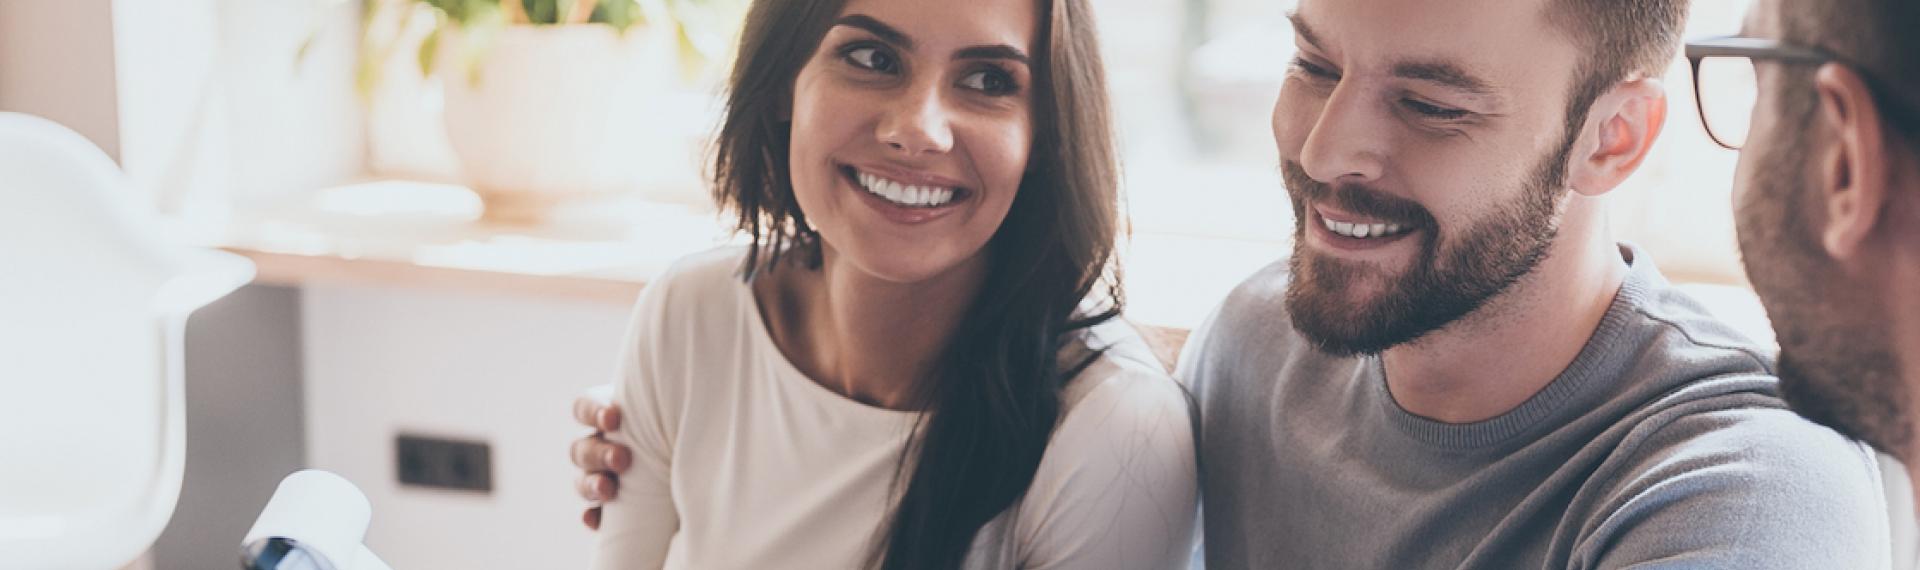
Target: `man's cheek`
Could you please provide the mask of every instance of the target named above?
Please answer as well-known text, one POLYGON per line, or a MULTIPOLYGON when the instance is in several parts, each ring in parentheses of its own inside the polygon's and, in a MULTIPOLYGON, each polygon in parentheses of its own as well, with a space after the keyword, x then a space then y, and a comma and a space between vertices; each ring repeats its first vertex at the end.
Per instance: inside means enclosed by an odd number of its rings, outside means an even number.
POLYGON ((1270 119, 1276 145, 1281 157, 1288 160, 1297 160, 1306 138, 1310 133, 1320 106, 1299 95, 1298 90, 1289 86, 1282 89, 1270 119))

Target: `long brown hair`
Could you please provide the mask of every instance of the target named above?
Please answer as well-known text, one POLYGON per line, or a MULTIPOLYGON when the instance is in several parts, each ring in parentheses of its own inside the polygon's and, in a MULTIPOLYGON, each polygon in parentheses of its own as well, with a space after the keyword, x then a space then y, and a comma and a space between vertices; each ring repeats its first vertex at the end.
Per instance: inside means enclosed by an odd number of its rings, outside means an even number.
MULTIPOLYGON (((1123 301, 1112 251, 1120 229, 1117 169, 1102 62, 1088 0, 1036 0, 1041 32, 1034 61, 1033 102, 1034 138, 1026 172, 1006 219, 988 243, 988 275, 949 344, 940 355, 934 376, 916 385, 916 402, 926 411, 900 461, 896 485, 905 484, 869 564, 887 570, 959 568, 981 527, 1019 500, 1031 482, 1060 413, 1062 386, 1097 358, 1099 348, 1086 346, 1084 329, 1117 316, 1123 301), (1098 286, 1102 293, 1086 310, 1081 305, 1098 286)), ((737 229, 753 238, 742 274, 747 279, 788 253, 813 269, 821 264, 819 239, 794 198, 788 165, 791 125, 780 112, 791 105, 795 80, 842 11, 846 0, 755 0, 749 11, 731 81, 713 163, 714 199, 737 213, 737 229)))

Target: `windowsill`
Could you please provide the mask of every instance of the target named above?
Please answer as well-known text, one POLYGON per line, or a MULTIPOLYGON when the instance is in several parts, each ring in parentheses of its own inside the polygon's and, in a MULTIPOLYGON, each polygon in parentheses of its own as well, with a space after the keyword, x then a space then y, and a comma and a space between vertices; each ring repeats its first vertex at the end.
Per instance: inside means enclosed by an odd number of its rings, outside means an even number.
MULTIPOLYGON (((499 225, 481 221, 479 200, 467 189, 451 185, 377 180, 273 200, 239 204, 212 222, 174 219, 175 233, 191 244, 220 248, 248 257, 257 265, 259 283, 289 286, 323 285, 444 290, 621 305, 631 304, 644 284, 680 257, 740 240, 730 234, 728 224, 709 208, 628 198, 601 200, 563 207, 546 222, 534 225, 499 225)), ((1285 256, 1287 243, 1239 238, 1139 232, 1122 249, 1130 320, 1144 324, 1185 329, 1195 326, 1234 285, 1259 268, 1285 256)))
POLYGON ((441 289, 618 304, 631 303, 644 283, 680 256, 723 244, 726 234, 715 215, 686 206, 627 200, 607 200, 561 208, 546 224, 500 225, 480 221, 480 202, 468 189, 451 185, 378 180, 278 199, 239 204, 213 222, 175 220, 176 232, 190 243, 224 249, 250 258, 257 264, 257 282, 287 286, 336 285, 441 289))

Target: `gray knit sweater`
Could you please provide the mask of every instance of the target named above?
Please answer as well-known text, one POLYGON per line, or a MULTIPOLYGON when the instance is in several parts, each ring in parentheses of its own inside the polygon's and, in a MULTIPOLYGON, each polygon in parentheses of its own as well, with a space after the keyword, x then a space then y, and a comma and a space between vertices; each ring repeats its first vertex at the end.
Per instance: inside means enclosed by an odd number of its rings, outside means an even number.
POLYGON ((1600 568, 1873 569, 1887 566, 1890 549, 1880 475, 1868 450, 1787 411, 1778 398, 1770 354, 1706 314, 1701 305, 1672 288, 1642 252, 1622 246, 1631 272, 1602 322, 1571 367, 1523 405, 1497 418, 1468 425, 1438 423, 1401 410, 1387 390, 1379 358, 1337 358, 1315 350, 1291 328, 1282 304, 1287 276, 1284 263, 1267 268, 1240 286, 1192 339, 1182 359, 1180 377, 1192 384, 1200 404, 1204 558, 1209 568, 1417 569, 1595 569, 1600 568))

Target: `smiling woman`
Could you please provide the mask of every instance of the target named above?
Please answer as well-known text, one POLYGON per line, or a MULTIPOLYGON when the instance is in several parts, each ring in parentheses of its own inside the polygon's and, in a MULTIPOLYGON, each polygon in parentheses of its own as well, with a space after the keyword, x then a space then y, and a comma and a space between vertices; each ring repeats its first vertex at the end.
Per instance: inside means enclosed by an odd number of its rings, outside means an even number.
POLYGON ((1085 0, 985 0, 963 4, 934 0, 763 0, 752 5, 716 145, 714 192, 752 245, 693 256, 650 285, 638 305, 615 400, 631 419, 609 436, 633 448, 633 467, 602 514, 598 568, 1098 568, 1175 566, 1189 553, 1195 512, 1194 459, 1186 398, 1135 332, 1117 317, 1122 302, 1112 255, 1119 222, 1116 169, 1098 47, 1085 0))

